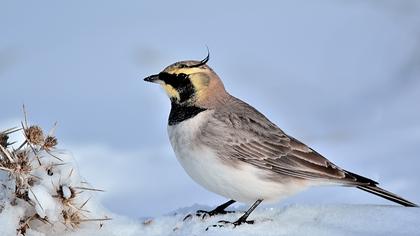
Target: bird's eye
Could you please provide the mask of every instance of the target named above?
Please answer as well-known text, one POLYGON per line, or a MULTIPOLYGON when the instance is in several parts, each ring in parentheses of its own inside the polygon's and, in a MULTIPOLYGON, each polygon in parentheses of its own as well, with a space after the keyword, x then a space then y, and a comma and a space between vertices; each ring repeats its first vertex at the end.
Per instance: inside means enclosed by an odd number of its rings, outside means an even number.
POLYGON ((188 66, 185 64, 181 64, 177 67, 180 68, 186 68, 188 66))

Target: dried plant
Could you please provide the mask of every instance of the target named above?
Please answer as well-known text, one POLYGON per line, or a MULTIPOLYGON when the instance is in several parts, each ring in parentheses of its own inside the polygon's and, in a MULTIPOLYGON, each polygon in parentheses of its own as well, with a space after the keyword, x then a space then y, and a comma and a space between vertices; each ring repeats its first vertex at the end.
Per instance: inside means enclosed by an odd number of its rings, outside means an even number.
POLYGON ((30 144, 37 145, 43 145, 44 143, 44 135, 43 130, 38 126, 34 125, 27 128, 24 128, 24 133, 27 140, 30 144))
POLYGON ((8 137, 9 139, 8 135, 2 132, 0 134, 0 145, 5 148, 8 146, 8 137))
POLYGON ((50 150, 55 147, 58 143, 57 139, 56 138, 56 137, 51 136, 47 136, 44 141, 44 145, 43 146, 46 150, 50 150))
POLYGON ((83 222, 93 222, 98 221, 102 226, 104 221, 111 219, 107 217, 99 218, 89 218, 87 213, 91 213, 86 207, 91 197, 86 198, 85 191, 104 191, 99 189, 91 188, 83 181, 73 186, 67 180, 71 178, 73 173, 73 168, 68 175, 62 176, 62 172, 58 171, 67 164, 54 152, 58 143, 57 138, 53 135, 56 125, 50 133, 45 136, 41 127, 34 125, 29 126, 27 121, 26 112, 24 109, 25 119, 25 123, 22 122, 22 129, 13 128, 0 132, 0 171, 7 171, 10 180, 8 184, 13 184, 12 190, 14 197, 10 199, 10 205, 17 205, 22 201, 32 208, 21 219, 16 233, 23 236, 36 220, 54 227, 54 223, 44 214, 38 214, 37 207, 43 212, 44 208, 41 203, 36 194, 32 189, 47 178, 56 178, 55 173, 60 173, 59 180, 64 182, 55 184, 50 180, 56 190, 51 193, 51 197, 56 200, 61 210, 57 213, 61 218, 61 223, 68 229, 77 229, 83 222), (25 140, 17 149, 13 149, 8 142, 10 133, 16 132, 21 129, 25 140), (46 153, 55 159, 46 158, 46 153))
POLYGON ((0 146, 4 147, 2 148, 6 148, 12 143, 8 143, 9 135, 20 130, 19 128, 13 127, 15 128, 11 128, 0 132, 0 146))

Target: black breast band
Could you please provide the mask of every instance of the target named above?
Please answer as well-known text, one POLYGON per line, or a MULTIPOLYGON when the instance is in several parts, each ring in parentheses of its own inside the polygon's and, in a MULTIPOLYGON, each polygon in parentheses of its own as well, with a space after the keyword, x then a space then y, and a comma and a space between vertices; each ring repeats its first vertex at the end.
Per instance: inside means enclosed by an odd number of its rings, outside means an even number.
POLYGON ((174 102, 172 102, 171 105, 171 110, 169 115, 168 124, 171 125, 175 125, 183 121, 194 117, 200 113, 206 110, 206 109, 195 106, 185 105, 181 105, 174 102))

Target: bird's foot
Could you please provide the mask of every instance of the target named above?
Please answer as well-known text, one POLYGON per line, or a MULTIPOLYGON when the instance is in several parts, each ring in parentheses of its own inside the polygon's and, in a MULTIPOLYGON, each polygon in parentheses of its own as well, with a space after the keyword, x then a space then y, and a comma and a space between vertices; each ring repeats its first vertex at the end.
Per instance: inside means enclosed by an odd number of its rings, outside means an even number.
POLYGON ((208 228, 217 227, 221 227, 232 226, 234 229, 237 226, 244 224, 253 224, 256 222, 253 220, 246 220, 246 218, 242 218, 242 217, 236 221, 232 222, 224 220, 218 221, 218 223, 207 227, 206 230, 207 231, 210 229, 208 228))
MULTIPOLYGON (((215 209, 210 211, 200 210, 196 211, 195 215, 196 217, 200 217, 202 219, 206 219, 204 218, 211 217, 217 215, 221 215, 231 213, 235 213, 235 211, 227 211, 223 209, 217 209, 217 208, 215 209)), ((184 221, 188 220, 192 218, 194 214, 188 214, 188 215, 184 217, 183 221, 184 221)))
POLYGON ((215 209, 211 211, 198 210, 196 213, 196 216, 201 217, 203 219, 207 217, 209 217, 217 215, 222 215, 230 213, 235 213, 235 211, 229 211, 223 210, 215 209))

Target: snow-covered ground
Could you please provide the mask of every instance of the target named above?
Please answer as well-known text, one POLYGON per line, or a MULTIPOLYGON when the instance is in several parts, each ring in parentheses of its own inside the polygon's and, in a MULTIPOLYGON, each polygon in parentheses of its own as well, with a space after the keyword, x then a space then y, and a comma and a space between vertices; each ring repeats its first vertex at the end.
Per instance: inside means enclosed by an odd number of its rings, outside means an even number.
MULTIPOLYGON (((420 203, 419 179, 420 151, 420 56, 420 5, 418 0, 396 1, 282 1, 252 2, 216 1, 197 3, 186 0, 171 2, 149 1, 128 1, 118 3, 98 1, 73 1, 63 5, 50 1, 20 4, 16 1, 2 2, 0 9, 0 73, 2 109, 0 113, 0 130, 16 126, 22 119, 21 104, 25 102, 31 120, 46 127, 57 121, 60 147, 72 152, 83 177, 96 187, 107 191, 95 196, 96 201, 106 209, 114 220, 106 223, 101 231, 105 235, 120 232, 163 234, 202 233, 201 229, 218 219, 209 219, 194 226, 188 221, 176 232, 171 231, 186 212, 179 210, 177 217, 164 216, 175 209, 198 204, 215 206, 227 200, 201 188, 188 177, 176 161, 166 136, 166 117, 169 111, 169 103, 164 93, 155 86, 143 83, 142 78, 177 60, 203 58, 206 43, 211 49, 211 59, 209 63, 222 78, 230 92, 256 107, 287 132, 306 143, 343 168, 377 180, 381 186, 414 202, 420 203), (151 224, 143 226, 141 222, 149 217, 155 218, 151 224)), ((263 218, 271 212, 279 216, 260 225, 273 225, 272 234, 307 229, 324 235, 329 226, 343 234, 359 234, 354 229, 367 228, 366 235, 382 235, 383 230, 397 234, 417 234, 418 226, 409 222, 419 221, 418 210, 387 206, 389 202, 356 189, 326 187, 310 189, 275 205, 262 205, 252 216, 263 218)), ((259 224, 234 230, 258 234, 259 224)))
MULTIPOLYGON (((231 214, 205 219, 195 218, 186 222, 182 221, 187 212, 185 208, 177 214, 164 216, 152 219, 136 220, 112 214, 113 220, 104 224, 102 228, 82 228, 76 232, 70 232, 61 235, 76 236, 88 236, 92 235, 105 236, 135 236, 140 235, 155 236, 178 235, 182 236, 189 235, 232 236, 251 236, 308 235, 361 235, 372 236, 393 235, 397 236, 416 235, 420 232, 420 210, 389 206, 367 205, 293 205, 282 208, 261 208, 254 211, 253 218, 257 222, 253 225, 244 225, 236 228, 228 227, 211 227, 206 232, 206 228, 215 224, 220 220, 235 220, 240 214, 231 214)), ((196 207, 192 207, 188 210, 199 209, 196 207)), ((9 232, 13 232, 13 228, 9 227, 9 232)), ((6 233, 0 227, 0 233, 6 233)), ((9 216, 16 213, 10 212, 9 216)))
MULTIPOLYGON (((255 235, 253 236, 262 235, 270 236, 279 235, 417 235, 420 231, 420 226, 418 223, 420 219, 420 209, 407 208, 391 206, 365 205, 348 205, 344 204, 336 205, 313 205, 291 205, 286 207, 274 208, 262 208, 258 209, 253 213, 251 218, 257 222, 253 225, 243 225, 235 228, 229 227, 210 227, 221 220, 235 221, 242 213, 231 214, 204 219, 197 217, 184 222, 183 219, 187 213, 200 208, 201 207, 194 207, 177 211, 177 215, 169 215, 146 221, 149 224, 141 226, 139 231, 141 235, 239 235, 255 235)), ((134 231, 132 235, 137 235, 134 231)))

